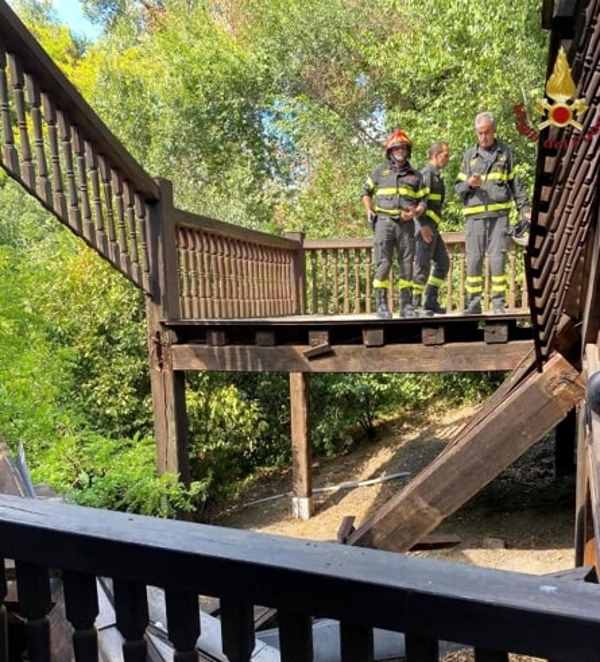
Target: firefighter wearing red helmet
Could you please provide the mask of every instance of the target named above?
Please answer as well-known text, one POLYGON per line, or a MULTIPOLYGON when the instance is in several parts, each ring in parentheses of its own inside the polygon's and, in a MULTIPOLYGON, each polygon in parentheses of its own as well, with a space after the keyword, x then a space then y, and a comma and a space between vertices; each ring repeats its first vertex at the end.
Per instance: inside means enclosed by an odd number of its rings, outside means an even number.
POLYGON ((374 251, 375 271, 373 285, 376 301, 376 316, 387 320, 392 317, 387 304, 387 296, 389 285, 389 275, 395 251, 398 253, 399 275, 398 281, 400 306, 400 317, 415 317, 416 313, 412 303, 413 271, 413 262, 415 254, 415 219, 425 212, 427 191, 423 184, 422 174, 412 168, 409 161, 412 145, 409 136, 403 131, 397 128, 389 137, 385 144, 386 161, 378 166, 366 180, 362 200, 368 215, 368 219, 374 230, 374 251))

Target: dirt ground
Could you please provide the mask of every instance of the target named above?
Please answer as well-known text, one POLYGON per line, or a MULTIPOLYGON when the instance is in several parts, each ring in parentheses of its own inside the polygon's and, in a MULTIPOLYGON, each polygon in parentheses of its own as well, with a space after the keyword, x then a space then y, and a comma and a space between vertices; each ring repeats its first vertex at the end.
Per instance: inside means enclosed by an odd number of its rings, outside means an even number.
MULTIPOLYGON (((216 516, 216 524, 314 540, 334 540, 342 518, 347 515, 355 515, 359 524, 401 488, 439 453, 472 413, 474 409, 464 408, 452 412, 412 415, 410 420, 400 419, 381 426, 374 441, 361 443, 354 451, 344 456, 320 461, 314 465, 314 487, 335 485, 345 481, 370 479, 399 472, 408 472, 410 476, 380 484, 318 495, 316 516, 306 522, 293 519, 290 514, 290 498, 286 497, 251 506, 240 507, 254 500, 289 491, 291 487, 290 471, 261 476, 254 486, 240 497, 237 504, 228 504, 228 510, 216 516)), ((574 479, 570 477, 556 482, 553 469, 553 441, 552 436, 532 448, 527 454, 490 484, 476 497, 444 522, 436 532, 457 535, 462 541, 456 549, 413 553, 418 556, 444 559, 500 569, 542 574, 573 567, 573 547, 574 479), (503 541, 503 548, 497 548, 497 540, 503 541)))

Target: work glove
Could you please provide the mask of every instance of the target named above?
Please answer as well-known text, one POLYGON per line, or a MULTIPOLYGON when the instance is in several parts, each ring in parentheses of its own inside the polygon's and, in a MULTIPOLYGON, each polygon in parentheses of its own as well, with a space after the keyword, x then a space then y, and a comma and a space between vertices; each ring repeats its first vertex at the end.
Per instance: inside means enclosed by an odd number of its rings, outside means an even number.
POLYGON ((528 247, 530 230, 531 223, 530 225, 529 215, 523 215, 517 224, 512 227, 510 234, 513 242, 522 247, 528 247))

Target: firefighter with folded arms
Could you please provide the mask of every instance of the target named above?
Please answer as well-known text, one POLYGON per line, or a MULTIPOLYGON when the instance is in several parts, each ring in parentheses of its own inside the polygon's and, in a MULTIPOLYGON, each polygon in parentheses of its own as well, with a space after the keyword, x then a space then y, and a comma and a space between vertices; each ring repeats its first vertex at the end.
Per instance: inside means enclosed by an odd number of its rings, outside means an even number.
POLYGON ((415 317, 416 313, 412 304, 413 266, 415 251, 415 219, 423 214, 427 208, 426 197, 427 192, 420 173, 412 168, 409 161, 412 145, 407 133, 397 128, 389 137, 385 145, 386 161, 378 166, 366 180, 362 199, 368 219, 374 230, 374 253, 375 271, 373 285, 376 302, 376 316, 387 320, 392 317, 387 304, 387 296, 389 285, 389 275, 395 251, 398 251, 399 276, 398 280, 400 307, 400 317, 415 317))
POLYGON ((440 172, 449 162, 449 147, 447 142, 436 142, 429 147, 428 154, 429 161, 421 171, 423 183, 427 190, 427 210, 418 220, 420 226, 416 231, 416 244, 413 293, 413 306, 418 309, 422 307, 423 314, 427 316, 446 313, 438 302, 439 289, 444 283, 448 273, 450 264, 447 250, 439 229, 442 219, 442 210, 445 198, 445 186, 440 172))
POLYGON ((512 236, 517 243, 523 243, 528 234, 531 211, 526 191, 514 172, 514 161, 512 151, 509 146, 496 140, 496 124, 492 113, 482 112, 475 117, 475 128, 478 144, 465 151, 455 188, 457 194, 462 199, 465 228, 467 275, 466 281, 467 305, 465 312, 469 314, 482 314, 481 302, 483 290, 483 263, 486 252, 489 256, 492 280, 491 287, 493 313, 504 313, 507 282, 505 263, 508 237, 512 236), (519 223, 511 230, 509 226, 509 214, 514 199, 519 213, 519 223))

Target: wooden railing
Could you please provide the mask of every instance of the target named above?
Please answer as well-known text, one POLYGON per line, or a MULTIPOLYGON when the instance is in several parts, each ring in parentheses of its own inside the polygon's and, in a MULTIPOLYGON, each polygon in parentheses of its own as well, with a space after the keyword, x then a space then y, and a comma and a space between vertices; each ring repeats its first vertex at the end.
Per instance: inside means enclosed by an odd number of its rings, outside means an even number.
POLYGON ((98 659, 98 634, 94 625, 99 610, 96 576, 113 578, 116 624, 124 640, 122 647, 125 662, 147 660, 146 633, 149 623, 146 586, 164 588, 168 634, 178 662, 198 660, 195 648, 200 629, 198 595, 219 596, 223 654, 232 662, 249 662, 255 645, 253 604, 277 608, 282 660, 300 662, 313 660, 312 617, 328 617, 340 621, 341 659, 346 662, 373 660, 373 627, 405 633, 407 662, 438 661, 438 641, 451 641, 475 647, 477 661, 508 660, 507 651, 555 660, 581 662, 600 659, 600 587, 594 584, 492 570, 328 543, 315 543, 216 527, 156 519, 0 495, 0 559, 15 560, 15 577, 7 576, 4 560, 0 566, 0 659, 6 659, 6 595, 18 596, 17 609, 25 630, 30 662, 50 661, 49 615, 52 607, 48 572, 63 579, 66 615, 74 629, 73 640, 76 662, 91 662, 98 659))
POLYGON ((243 228, 175 209, 176 239, 178 252, 180 311, 182 319, 239 318, 266 317, 292 315, 300 312, 302 305, 301 267, 299 261, 302 246, 297 241, 243 228))
MULTIPOLYGON (((304 240, 307 288, 305 313, 310 314, 356 314, 374 312, 372 283, 375 265, 373 260, 371 239, 342 239, 338 240, 304 240)), ((442 290, 440 302, 447 312, 462 311, 465 305, 465 242, 463 233, 443 233, 449 253, 451 264, 445 286, 442 290)), ((507 304, 510 309, 527 309, 527 293, 523 265, 523 250, 513 245, 507 253, 507 273, 508 279, 507 304)), ((483 304, 484 310, 489 309, 491 282, 489 263, 487 257, 484 266, 484 291, 483 304)), ((397 306, 398 296, 394 275, 398 268, 392 266, 390 277, 389 304, 393 310, 397 306)))
POLYGON ((150 276, 149 223, 151 205, 159 199, 158 186, 121 145, 39 45, 4 0, 0 1, 0 165, 47 209, 139 287, 150 293, 153 287, 150 276))
MULTIPOLYGON (((291 234, 283 238, 246 229, 175 209, 174 213, 178 254, 179 308, 182 319, 214 319, 272 317, 299 314, 327 315, 372 313, 374 309, 372 286, 374 267, 371 239, 304 240, 301 234, 291 234)), ((441 304, 450 312, 463 310, 466 302, 465 285, 465 243, 463 233, 445 233, 444 237, 450 257, 450 270, 441 293, 441 304)), ((513 310, 527 309, 527 291, 523 266, 523 250, 513 245, 507 253, 507 306, 513 310)), ((484 262, 484 311, 491 307, 491 277, 488 258, 484 262)), ((394 266, 390 275, 389 303, 393 311, 397 301, 397 290, 394 286, 394 266)))

